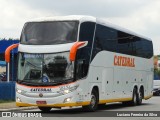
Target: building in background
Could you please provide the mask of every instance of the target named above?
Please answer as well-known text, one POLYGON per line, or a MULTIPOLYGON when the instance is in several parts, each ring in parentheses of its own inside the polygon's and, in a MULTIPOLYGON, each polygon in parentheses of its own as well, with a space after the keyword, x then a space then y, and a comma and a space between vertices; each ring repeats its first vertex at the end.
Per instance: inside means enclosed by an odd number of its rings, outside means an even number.
MULTIPOLYGON (((6 81, 6 73, 7 75, 6 71, 7 65, 6 67, 5 58, 5 51, 7 47, 13 44, 18 43, 19 43, 19 40, 17 39, 0 39, 0 81, 6 81)), ((11 56, 10 71, 10 79, 11 77, 10 81, 15 81, 16 79, 16 75, 17 73, 16 74, 17 69, 16 71, 17 67, 17 61, 16 63, 17 59, 17 54, 18 50, 16 49, 15 49, 11 51, 11 56)))
POLYGON ((158 56, 154 56, 154 69, 157 69, 158 67, 158 56))
POLYGON ((155 55, 154 58, 154 80, 160 80, 160 55, 155 55))

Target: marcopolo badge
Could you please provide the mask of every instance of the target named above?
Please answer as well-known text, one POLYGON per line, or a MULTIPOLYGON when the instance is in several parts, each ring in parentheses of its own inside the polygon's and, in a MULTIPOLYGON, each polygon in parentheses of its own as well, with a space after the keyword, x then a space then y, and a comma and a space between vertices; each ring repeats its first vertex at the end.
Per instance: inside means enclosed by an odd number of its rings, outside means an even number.
POLYGON ((40 92, 39 97, 43 97, 43 94, 41 93, 40 92))
POLYGON ((42 82, 46 83, 49 82, 48 77, 47 76, 43 76, 42 82))

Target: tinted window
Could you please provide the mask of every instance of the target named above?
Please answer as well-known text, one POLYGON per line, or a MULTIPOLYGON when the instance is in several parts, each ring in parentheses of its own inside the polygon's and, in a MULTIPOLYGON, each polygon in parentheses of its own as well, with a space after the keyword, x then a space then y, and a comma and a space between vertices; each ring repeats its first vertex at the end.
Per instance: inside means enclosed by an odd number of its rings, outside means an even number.
POLYGON ((76 63, 76 79, 78 79, 82 78, 86 76, 88 72, 89 65, 91 54, 92 45, 94 33, 95 25, 95 23, 91 22, 83 22, 85 23, 81 23, 79 37, 79 41, 88 41, 88 42, 87 46, 84 47, 80 49, 79 48, 77 52, 76 63))
POLYGON ((70 62, 69 57, 69 52, 63 52, 63 53, 45 54, 35 54, 23 53, 19 53, 18 72, 18 82, 23 83, 21 84, 38 85, 54 85, 61 84, 64 82, 73 80, 73 75, 74 65, 70 62))
POLYGON ((95 55, 99 52, 103 50, 120 53, 130 55, 146 58, 151 58, 153 55, 153 49, 152 42, 130 34, 120 31, 104 26, 100 25, 97 24, 96 29, 94 44, 92 55, 92 59, 93 59, 95 55))
POLYGON ((153 55, 153 49, 152 42, 144 39, 141 39, 142 43, 142 47, 143 55, 145 58, 151 58, 153 55))
POLYGON ((142 43, 141 38, 137 37, 134 36, 132 40, 133 52, 133 54, 134 56, 143 57, 143 54, 142 51, 143 53, 142 48, 142 43))
POLYGON ((23 44, 38 45, 45 45, 56 44, 60 44, 74 42, 77 40, 78 22, 74 21, 55 21, 53 22, 32 22, 26 23, 24 29, 23 29, 21 37, 21 41, 19 41, 23 44))
POLYGON ((117 31, 111 28, 100 25, 97 24, 96 29, 94 44, 93 49, 92 57, 93 59, 95 55, 99 52, 103 50, 112 51, 112 52, 116 52, 117 38, 117 31))
POLYGON ((140 57, 147 58, 151 58, 153 55, 153 49, 152 42, 138 37, 135 37, 133 40, 133 46, 134 54, 133 55, 140 57))
POLYGON ((134 37, 126 33, 119 31, 118 30, 118 35, 117 42, 118 40, 117 48, 117 52, 120 53, 131 55, 133 55, 133 50, 132 41, 133 43, 132 38, 134 37))

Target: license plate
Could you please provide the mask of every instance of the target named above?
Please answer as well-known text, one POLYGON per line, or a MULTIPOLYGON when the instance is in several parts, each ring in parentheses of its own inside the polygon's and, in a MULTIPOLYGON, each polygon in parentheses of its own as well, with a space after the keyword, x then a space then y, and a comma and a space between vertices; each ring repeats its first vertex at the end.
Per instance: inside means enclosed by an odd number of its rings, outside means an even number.
POLYGON ((47 104, 47 102, 45 101, 36 101, 37 104, 47 104))

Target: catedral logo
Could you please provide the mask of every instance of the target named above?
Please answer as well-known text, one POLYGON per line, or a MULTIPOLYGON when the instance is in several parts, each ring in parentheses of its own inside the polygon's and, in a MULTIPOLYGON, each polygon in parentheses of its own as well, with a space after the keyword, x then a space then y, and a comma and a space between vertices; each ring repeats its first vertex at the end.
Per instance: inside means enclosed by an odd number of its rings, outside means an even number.
POLYGON ((115 55, 114 58, 114 65, 116 66, 120 66, 131 67, 135 67, 135 58, 126 57, 122 56, 119 56, 115 55))
POLYGON ((52 91, 51 88, 31 88, 30 91, 33 92, 51 92, 52 91))

